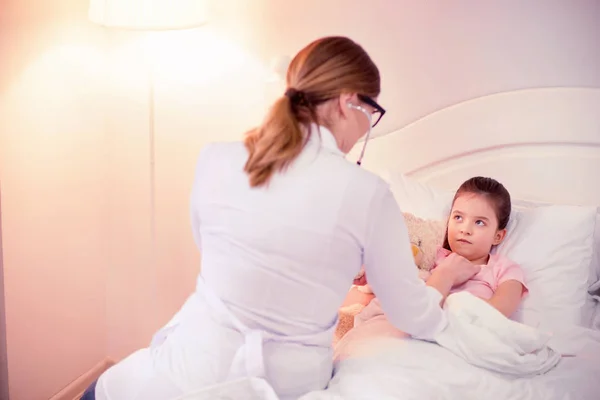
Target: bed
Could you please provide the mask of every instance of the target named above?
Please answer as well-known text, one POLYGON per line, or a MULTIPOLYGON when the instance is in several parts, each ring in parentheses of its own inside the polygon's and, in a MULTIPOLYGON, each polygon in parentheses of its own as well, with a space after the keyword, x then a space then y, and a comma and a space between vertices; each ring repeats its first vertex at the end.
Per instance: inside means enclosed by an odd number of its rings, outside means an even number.
MULTIPOLYGON (((378 400, 446 399, 535 400, 598 400, 600 391, 600 311, 597 293, 600 289, 600 178, 600 89, 570 88, 544 88, 501 93, 475 99, 440 110, 398 130, 374 138, 369 142, 362 165, 387 179, 402 210, 427 219, 443 218, 454 190, 466 179, 475 175, 492 176, 506 185, 512 195, 514 210, 506 240, 499 251, 505 251, 525 268, 531 293, 514 317, 518 322, 553 332, 551 343, 565 355, 549 372, 526 378, 505 376, 473 365, 437 344, 408 338, 380 337, 365 340, 357 326, 337 343, 334 375, 327 390, 309 393, 299 400, 367 399, 378 400)), ((243 382, 230 382, 202 392, 183 396, 177 400, 202 400, 225 398, 270 400, 277 398, 263 380, 250 379, 243 382)), ((356 159, 361 147, 360 142, 347 158, 356 159)))
MULTIPOLYGON (((457 104, 429 115, 401 129, 376 137, 369 142, 362 165, 388 180, 402 209, 425 218, 444 218, 444 206, 450 201, 454 190, 467 178, 477 175, 491 176, 502 182, 511 192, 516 219, 512 241, 504 249, 526 264, 533 287, 531 297, 516 314, 515 320, 553 332, 552 344, 574 356, 562 358, 558 365, 547 373, 528 378, 510 378, 476 367, 436 344, 408 339, 383 338, 364 340, 355 335, 346 335, 337 346, 347 346, 346 351, 337 352, 335 376, 327 390, 310 394, 302 400, 337 399, 494 399, 594 400, 600 397, 600 309, 598 301, 600 266, 600 177, 600 89, 572 88, 542 88, 500 93, 457 104)), ((349 155, 350 160, 356 158, 360 149, 359 145, 349 155)))

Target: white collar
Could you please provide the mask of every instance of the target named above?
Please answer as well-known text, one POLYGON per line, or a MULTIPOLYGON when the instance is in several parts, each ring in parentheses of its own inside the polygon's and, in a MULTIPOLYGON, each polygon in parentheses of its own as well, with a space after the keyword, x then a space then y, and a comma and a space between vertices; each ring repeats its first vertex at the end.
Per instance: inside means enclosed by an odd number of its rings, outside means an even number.
POLYGON ((308 145, 316 145, 325 149, 335 154, 345 157, 345 154, 339 148, 336 140, 334 136, 330 130, 322 125, 318 125, 313 123, 310 127, 310 136, 308 140, 308 145))

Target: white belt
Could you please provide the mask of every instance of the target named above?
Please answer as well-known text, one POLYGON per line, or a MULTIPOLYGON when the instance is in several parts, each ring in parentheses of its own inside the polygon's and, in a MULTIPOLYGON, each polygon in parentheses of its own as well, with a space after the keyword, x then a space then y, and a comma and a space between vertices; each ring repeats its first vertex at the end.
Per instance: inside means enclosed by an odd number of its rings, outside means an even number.
POLYGON ((245 332, 241 332, 244 334, 245 342, 237 351, 234 357, 228 379, 236 379, 243 376, 265 378, 265 369, 263 353, 263 337, 262 332, 255 330, 248 330, 245 332))
POLYGON ((266 378, 263 345, 265 340, 283 343, 297 343, 303 345, 308 345, 326 347, 331 345, 333 334, 337 324, 337 319, 328 330, 312 334, 295 336, 282 336, 259 330, 251 329, 241 322, 228 308, 204 281, 203 277, 199 276, 197 282, 197 294, 203 297, 213 311, 226 318, 228 322, 232 324, 234 328, 244 336, 244 342, 237 351, 234 357, 231 368, 229 372, 229 379, 235 379, 245 377, 249 377, 266 378))
POLYGON ((204 295, 205 299, 213 310, 225 317, 233 326, 237 330, 244 336, 244 344, 236 351, 229 374, 228 379, 235 379, 245 377, 252 377, 265 378, 265 367, 263 351, 263 343, 265 338, 262 331, 251 329, 242 323, 226 306, 221 300, 204 281, 200 275, 197 281, 197 291, 204 295))

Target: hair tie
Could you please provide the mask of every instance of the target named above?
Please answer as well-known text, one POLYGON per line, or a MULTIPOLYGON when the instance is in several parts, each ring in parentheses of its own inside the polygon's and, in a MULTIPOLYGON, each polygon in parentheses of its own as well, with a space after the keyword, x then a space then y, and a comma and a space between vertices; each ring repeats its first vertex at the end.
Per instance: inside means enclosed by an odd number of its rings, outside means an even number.
POLYGON ((289 98, 292 104, 292 105, 301 106, 308 106, 309 102, 308 103, 307 97, 305 93, 294 88, 288 88, 285 93, 285 96, 289 98))

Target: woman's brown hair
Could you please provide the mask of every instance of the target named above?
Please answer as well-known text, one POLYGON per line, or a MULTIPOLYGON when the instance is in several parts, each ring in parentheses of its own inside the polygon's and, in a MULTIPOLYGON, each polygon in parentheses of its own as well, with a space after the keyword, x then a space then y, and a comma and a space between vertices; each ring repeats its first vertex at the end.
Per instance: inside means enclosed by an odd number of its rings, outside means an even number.
POLYGON ((291 62, 287 72, 287 91, 271 107, 261 126, 254 129, 246 135, 245 145, 249 154, 244 170, 248 174, 251 187, 265 186, 275 172, 283 171, 301 152, 309 138, 310 132, 309 126, 313 123, 324 124, 318 120, 316 110, 317 106, 344 93, 355 93, 373 98, 380 94, 380 77, 378 69, 364 49, 347 37, 332 36, 319 39, 311 43, 300 51, 291 62))

